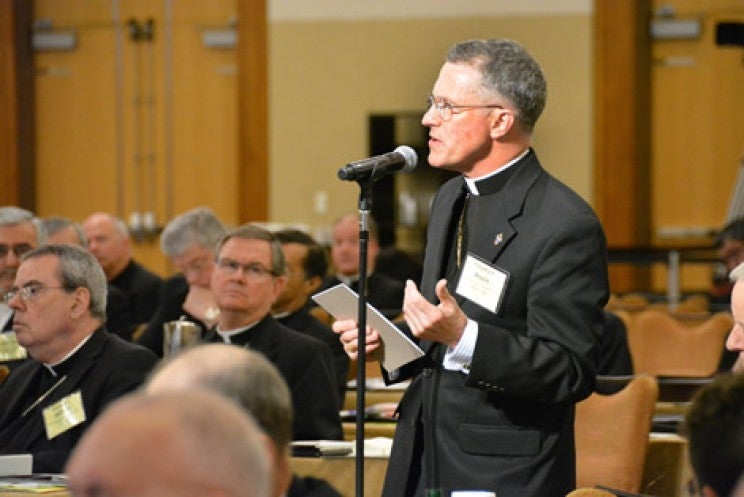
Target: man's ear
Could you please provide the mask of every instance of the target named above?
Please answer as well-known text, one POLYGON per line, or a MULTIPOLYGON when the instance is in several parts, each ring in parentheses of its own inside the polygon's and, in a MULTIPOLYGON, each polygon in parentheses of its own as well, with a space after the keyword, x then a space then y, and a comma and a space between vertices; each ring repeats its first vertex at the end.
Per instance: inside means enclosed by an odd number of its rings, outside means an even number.
POLYGON ((90 302, 91 298, 90 293, 88 289, 84 287, 79 287, 73 292, 74 297, 73 302, 71 308, 71 316, 74 318, 78 318, 88 312, 90 308, 90 302))
POLYGON ((311 295, 317 292, 317 290, 321 287, 323 279, 319 276, 316 275, 309 278, 304 281, 304 287, 306 295, 311 295))
POLYGON ((491 119, 491 136, 493 139, 497 139, 507 135, 516 124, 516 117, 514 113, 507 109, 496 108, 492 110, 491 119))

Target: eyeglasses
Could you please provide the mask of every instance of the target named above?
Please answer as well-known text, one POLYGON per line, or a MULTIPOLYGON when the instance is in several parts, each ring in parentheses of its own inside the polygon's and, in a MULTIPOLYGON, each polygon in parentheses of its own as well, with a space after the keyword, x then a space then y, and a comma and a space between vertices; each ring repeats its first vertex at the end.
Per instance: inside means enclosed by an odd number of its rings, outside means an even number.
POLYGON ((27 252, 29 252, 33 248, 30 244, 26 243, 22 243, 11 245, 3 243, 0 246, 0 258, 6 257, 11 250, 12 250, 16 257, 20 257, 27 252))
POLYGON ((22 301, 27 302, 36 300, 45 290, 54 289, 61 289, 65 291, 70 291, 70 288, 63 286, 45 286, 40 283, 31 283, 19 288, 15 286, 3 295, 3 303, 8 304, 14 297, 18 296, 22 301))
POLYGON ((462 105, 455 105, 448 102, 442 98, 437 98, 430 94, 427 98, 427 111, 433 107, 435 108, 442 121, 446 122, 450 120, 454 114, 456 114, 455 110, 465 110, 483 108, 504 108, 503 106, 495 104, 490 104, 486 105, 482 104, 462 105))
POLYGON ((275 272, 269 269, 262 264, 257 262, 242 264, 234 260, 225 258, 219 258, 216 262, 218 268, 224 273, 228 275, 233 275, 241 271, 250 279, 259 279, 268 275, 276 276, 275 272))

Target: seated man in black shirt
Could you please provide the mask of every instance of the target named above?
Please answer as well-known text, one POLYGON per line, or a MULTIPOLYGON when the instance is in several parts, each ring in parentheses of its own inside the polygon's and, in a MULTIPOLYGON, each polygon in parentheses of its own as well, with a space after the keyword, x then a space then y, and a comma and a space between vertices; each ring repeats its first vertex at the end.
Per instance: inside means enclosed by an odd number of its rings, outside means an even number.
POLYGON ((290 328, 318 339, 327 344, 333 354, 340 401, 343 405, 349 366, 349 360, 337 335, 325 324, 321 322, 309 312, 309 297, 318 290, 327 271, 328 265, 324 249, 308 234, 298 230, 288 229, 274 233, 282 245, 287 267, 287 280, 282 291, 272 307, 272 313, 277 321, 290 328))
POLYGON ((151 352, 107 332, 105 328, 106 286, 105 275, 95 258, 82 248, 70 245, 44 245, 25 254, 17 272, 14 285, 6 295, 6 302, 14 310, 13 327, 19 344, 26 348, 31 358, 14 370, 0 389, 0 454, 32 453, 34 472, 61 472, 70 453, 84 432, 110 401, 139 386, 157 359, 151 352))
POLYGON ((214 264, 214 248, 226 232, 223 224, 209 208, 199 207, 186 212, 172 219, 166 226, 161 235, 161 250, 181 272, 164 281, 161 293, 159 307, 137 342, 149 348, 159 356, 163 356, 163 324, 185 316, 187 320, 196 324, 202 329, 202 334, 215 323, 218 311, 210 287, 214 264))
MULTIPOLYGON (((336 275, 326 277, 320 290, 324 290, 341 283, 347 284, 350 288, 359 293, 358 283, 359 275, 359 214, 348 214, 338 219, 333 225, 332 230, 331 260, 336 275)), ((387 317, 392 318, 398 317, 401 313, 404 289, 404 283, 383 274, 374 272, 374 262, 379 251, 379 245, 377 241, 376 228, 374 223, 370 218, 369 229, 368 256, 368 277, 367 281, 368 297, 368 302, 387 317)))
POLYGON ((218 245, 211 286, 219 310, 218 323, 205 337, 205 341, 229 343, 261 352, 276 366, 289 386, 295 410, 298 414, 294 422, 294 440, 341 439, 342 435, 334 367, 330 349, 325 343, 280 324, 270 314, 271 307, 282 290, 286 280, 286 268, 281 245, 271 232, 253 225, 247 225, 229 232, 218 245))

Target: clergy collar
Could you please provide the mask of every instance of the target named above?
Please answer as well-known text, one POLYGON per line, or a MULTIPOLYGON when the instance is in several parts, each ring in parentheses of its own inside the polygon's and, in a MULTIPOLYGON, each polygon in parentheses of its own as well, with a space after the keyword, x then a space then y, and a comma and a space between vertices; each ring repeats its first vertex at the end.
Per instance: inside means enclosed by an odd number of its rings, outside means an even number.
POLYGON ((336 277, 340 282, 350 286, 358 281, 359 277, 359 274, 357 274, 349 276, 341 274, 337 274, 336 277))
POLYGON ((78 343, 76 347, 74 348, 60 360, 54 363, 42 363, 45 368, 55 377, 59 376, 59 371, 64 363, 73 356, 76 352, 82 348, 85 343, 92 337, 93 333, 90 333, 78 343))
POLYGON ((232 343, 231 337, 241 334, 251 329, 261 322, 262 318, 246 326, 234 329, 228 330, 221 330, 219 324, 215 328, 215 332, 220 335, 224 342, 229 344, 232 343))
POLYGON ((498 192, 503 188, 515 170, 512 167, 527 155, 531 149, 527 148, 518 156, 495 171, 478 178, 471 178, 463 177, 469 193, 472 195, 486 195, 498 192))

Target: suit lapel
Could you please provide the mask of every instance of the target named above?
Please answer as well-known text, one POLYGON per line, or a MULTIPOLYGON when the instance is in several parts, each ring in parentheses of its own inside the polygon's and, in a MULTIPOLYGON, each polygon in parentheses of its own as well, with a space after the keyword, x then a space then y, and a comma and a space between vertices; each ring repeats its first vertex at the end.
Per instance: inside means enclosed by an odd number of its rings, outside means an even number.
POLYGON ((479 220, 477 229, 468 231, 468 252, 475 254, 491 263, 495 262, 509 242, 518 233, 511 222, 522 214, 525 199, 528 192, 542 172, 534 152, 527 155, 522 163, 513 167, 519 167, 500 193, 472 197, 470 201, 468 217, 472 220, 479 220))

